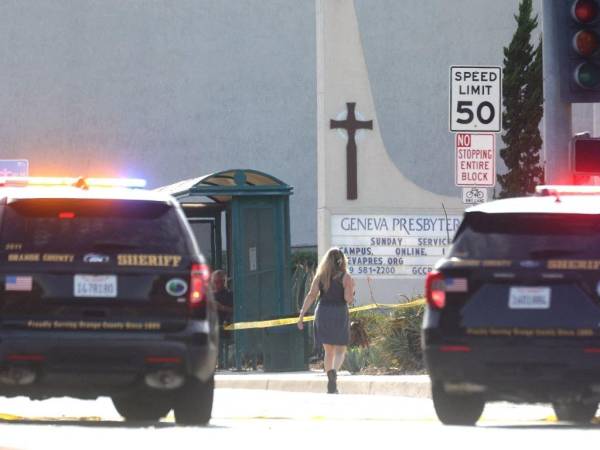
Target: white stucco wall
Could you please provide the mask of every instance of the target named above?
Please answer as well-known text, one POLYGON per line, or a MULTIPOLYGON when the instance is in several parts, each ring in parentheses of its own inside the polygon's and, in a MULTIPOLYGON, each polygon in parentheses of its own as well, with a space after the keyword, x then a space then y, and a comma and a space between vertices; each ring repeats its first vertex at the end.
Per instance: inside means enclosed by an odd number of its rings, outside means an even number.
POLYGON ((219 0, 7 0, 0 3, 0 134, 0 159, 29 158, 31 175, 126 175, 146 178, 151 188, 229 168, 254 168, 271 174, 296 188, 291 199, 292 244, 313 246, 316 242, 315 20, 313 0, 238 0, 230 2, 219 0))

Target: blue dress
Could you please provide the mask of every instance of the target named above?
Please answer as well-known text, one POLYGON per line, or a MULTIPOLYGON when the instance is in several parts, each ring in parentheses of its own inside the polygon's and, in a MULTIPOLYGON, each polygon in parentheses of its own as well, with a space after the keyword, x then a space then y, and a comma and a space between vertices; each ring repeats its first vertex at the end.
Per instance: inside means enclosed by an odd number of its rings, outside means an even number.
POLYGON ((314 324, 315 332, 315 340, 317 344, 344 345, 349 345, 350 332, 348 306, 344 298, 344 294, 343 279, 344 273, 338 273, 332 277, 329 289, 325 292, 321 284, 319 300, 315 313, 315 320, 314 324))

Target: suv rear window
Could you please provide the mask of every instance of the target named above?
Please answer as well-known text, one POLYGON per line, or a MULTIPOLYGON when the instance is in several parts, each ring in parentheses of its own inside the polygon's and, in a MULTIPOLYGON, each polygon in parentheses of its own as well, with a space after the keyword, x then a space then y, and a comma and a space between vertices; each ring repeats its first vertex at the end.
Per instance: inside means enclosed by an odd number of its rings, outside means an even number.
POLYGON ((88 252, 115 252, 136 250, 144 252, 187 253, 186 241, 175 209, 166 203, 136 200, 60 199, 23 199, 11 202, 4 208, 0 238, 3 244, 18 243, 25 251, 46 252, 50 251, 79 253, 88 252))
POLYGON ((466 217, 457 234, 450 252, 451 257, 479 259, 507 259, 511 260, 548 259, 560 257, 575 258, 600 258, 600 215, 576 214, 509 213, 501 214, 470 213, 466 217))

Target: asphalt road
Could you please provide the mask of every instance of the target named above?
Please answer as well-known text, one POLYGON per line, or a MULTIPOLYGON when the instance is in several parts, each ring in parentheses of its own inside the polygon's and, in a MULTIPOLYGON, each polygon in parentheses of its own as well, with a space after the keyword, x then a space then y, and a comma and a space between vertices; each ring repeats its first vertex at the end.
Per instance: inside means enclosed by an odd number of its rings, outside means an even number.
POLYGON ((437 420, 429 399, 366 395, 334 395, 251 390, 217 389, 213 417, 209 427, 182 427, 174 425, 172 415, 158 424, 141 423, 133 425, 124 423, 114 410, 109 399, 104 398, 94 401, 81 401, 67 398, 42 401, 30 401, 24 398, 10 399, 0 398, 0 449, 198 449, 212 447, 254 449, 311 448, 354 449, 385 448, 437 448, 484 449, 559 448, 564 449, 578 444, 597 445, 591 440, 600 434, 600 424, 580 427, 555 422, 551 407, 543 405, 516 405, 501 403, 488 405, 477 427, 450 427, 441 425, 437 420))

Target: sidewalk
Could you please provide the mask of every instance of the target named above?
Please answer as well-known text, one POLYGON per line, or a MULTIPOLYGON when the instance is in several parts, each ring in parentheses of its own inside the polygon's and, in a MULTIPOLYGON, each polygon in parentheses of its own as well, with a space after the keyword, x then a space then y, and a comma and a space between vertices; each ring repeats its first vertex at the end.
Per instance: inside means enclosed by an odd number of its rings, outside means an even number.
MULTIPOLYGON (((258 371, 246 372, 217 371, 215 378, 216 388, 241 389, 255 389, 296 392, 324 393, 326 391, 327 377, 322 371, 289 372, 281 373, 266 373, 258 371)), ((352 375, 348 372, 341 371, 338 375, 338 386, 341 393, 348 394, 395 395, 400 396, 430 398, 430 383, 428 375, 352 375)))

